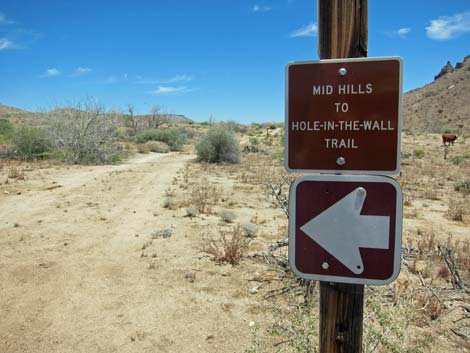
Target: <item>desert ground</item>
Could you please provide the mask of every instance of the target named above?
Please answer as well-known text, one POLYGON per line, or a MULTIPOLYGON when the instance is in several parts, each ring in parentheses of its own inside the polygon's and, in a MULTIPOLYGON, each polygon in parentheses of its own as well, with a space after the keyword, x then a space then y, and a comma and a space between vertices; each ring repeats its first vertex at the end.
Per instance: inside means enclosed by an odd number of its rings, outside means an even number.
MULTIPOLYGON (((47 161, 30 162, 0 161, 0 353, 35 352, 316 352, 318 336, 318 286, 295 279, 285 265, 286 246, 272 246, 286 238, 288 218, 280 205, 292 178, 285 173, 278 157, 282 149, 281 138, 269 135, 256 152, 244 153, 242 163, 236 165, 199 163, 190 145, 184 152, 135 154, 120 164, 103 166, 79 166, 47 161), (221 234, 230 239, 241 233, 246 250, 238 264, 226 263, 221 234)), ((403 134, 401 174, 396 177, 404 191, 403 263, 398 281, 386 286, 365 288, 364 352, 470 352, 470 211, 469 204, 470 138, 460 137, 446 152, 438 134, 403 134), (437 246, 449 250, 455 266, 447 265, 437 246), (457 284, 454 270, 462 281, 457 284)), ((248 136, 239 136, 243 146, 248 140, 248 136)))

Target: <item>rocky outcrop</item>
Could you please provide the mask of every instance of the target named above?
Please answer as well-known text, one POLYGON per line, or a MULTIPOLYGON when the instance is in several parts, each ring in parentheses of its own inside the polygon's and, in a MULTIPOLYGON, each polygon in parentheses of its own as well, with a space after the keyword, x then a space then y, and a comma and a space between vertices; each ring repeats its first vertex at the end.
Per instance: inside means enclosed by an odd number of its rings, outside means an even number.
POLYGON ((441 77, 449 73, 454 71, 454 68, 450 62, 449 60, 447 63, 441 70, 434 78, 434 80, 436 80, 441 77))

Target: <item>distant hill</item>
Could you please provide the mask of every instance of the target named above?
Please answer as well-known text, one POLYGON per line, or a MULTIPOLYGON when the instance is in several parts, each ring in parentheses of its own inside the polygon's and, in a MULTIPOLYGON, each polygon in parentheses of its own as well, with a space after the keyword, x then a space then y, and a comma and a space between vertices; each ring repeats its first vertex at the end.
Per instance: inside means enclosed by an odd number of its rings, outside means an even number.
MULTIPOLYGON (((189 123, 193 121, 193 120, 183 115, 173 114, 162 114, 162 121, 166 123, 172 123, 176 124, 183 123, 189 123)), ((137 115, 136 117, 146 119, 144 118, 151 115, 137 115)))
POLYGON ((449 61, 436 76, 433 82, 422 87, 406 93, 404 97, 404 129, 414 131, 438 133, 449 131, 457 133, 470 133, 470 56, 466 56, 462 62, 457 63, 454 67, 449 61))
MULTIPOLYGON (((44 113, 35 113, 27 111, 14 107, 0 104, 0 119, 2 118, 10 120, 13 123, 24 122, 33 117, 40 118, 44 113)), ((162 121, 166 123, 171 123, 175 124, 192 122, 192 120, 184 115, 172 114, 162 114, 162 121)), ((56 112, 60 112, 63 108, 58 108, 53 110, 56 112)), ((140 115, 136 117, 144 118, 148 115, 140 115)))
POLYGON ((31 117, 35 115, 36 114, 23 110, 19 109, 15 107, 9 106, 2 104, 0 104, 0 119, 6 119, 13 123, 17 123, 26 121, 30 119, 31 117))
POLYGON ((12 114, 27 113, 26 111, 13 107, 5 105, 4 105, 0 103, 0 117, 5 115, 12 114))

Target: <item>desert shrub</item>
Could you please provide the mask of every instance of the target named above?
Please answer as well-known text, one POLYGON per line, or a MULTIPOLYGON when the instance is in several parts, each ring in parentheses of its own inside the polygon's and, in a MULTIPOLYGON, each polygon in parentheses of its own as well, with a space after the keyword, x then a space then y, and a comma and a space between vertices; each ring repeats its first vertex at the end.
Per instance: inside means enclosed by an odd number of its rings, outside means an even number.
POLYGON ((221 191, 217 187, 210 185, 207 180, 203 180, 202 182, 196 185, 191 189, 189 197, 189 202, 196 208, 199 213, 208 214, 212 213, 212 208, 219 200, 221 195, 221 191))
POLYGON ((223 125, 228 129, 234 132, 239 133, 246 133, 248 130, 248 126, 241 124, 238 123, 234 121, 230 121, 221 124, 223 125))
POLYGON ((180 151, 187 140, 186 136, 183 131, 176 128, 166 128, 164 129, 158 129, 148 130, 141 133, 136 136, 136 141, 139 143, 144 143, 150 141, 159 141, 167 144, 171 151, 180 151))
POLYGON ((228 223, 232 223, 233 221, 236 217, 234 212, 232 211, 223 209, 219 212, 219 216, 223 222, 228 223))
POLYGON ((240 163, 240 148, 239 143, 233 132, 220 125, 219 126, 215 126, 209 129, 207 133, 196 147, 197 154, 200 161, 206 161, 210 163, 218 163, 222 162, 235 163, 240 163))
POLYGON ((16 166, 11 166, 10 168, 9 166, 7 173, 7 177, 12 179, 23 180, 25 179, 24 171, 19 168, 16 166))
POLYGON ((463 155, 460 155, 452 157, 450 160, 452 163, 457 165, 463 163, 466 159, 470 159, 470 152, 469 154, 468 152, 463 155))
POLYGON ((116 143, 117 137, 117 116, 113 113, 106 113, 103 107, 97 103, 92 101, 85 101, 87 102, 71 105, 53 110, 45 115, 45 126, 50 137, 53 142, 56 149, 64 153, 65 161, 69 163, 81 163, 100 164, 111 163, 119 158, 120 153, 122 152, 120 146, 116 143))
POLYGON ((413 155, 418 158, 419 158, 423 157, 425 153, 424 150, 420 149, 416 149, 413 151, 413 155))
POLYGON ((451 204, 450 204, 447 212, 446 215, 448 218, 454 221, 461 222, 465 222, 466 218, 470 215, 470 210, 468 210, 468 205, 464 202, 455 202, 451 204))
POLYGON ((65 161, 65 156, 63 152, 61 151, 57 151, 53 150, 51 151, 45 152, 41 154, 41 158, 51 160, 65 161))
POLYGON ((178 128, 178 129, 187 139, 191 139, 199 137, 201 134, 200 132, 195 129, 191 128, 183 127, 178 128))
POLYGON ((249 241, 243 234, 239 224, 229 230, 220 230, 220 239, 216 240, 212 238, 206 239, 206 244, 202 246, 202 251, 212 256, 214 261, 218 263, 228 263, 234 266, 238 264, 244 256, 249 246, 249 241))
POLYGON ((42 130, 38 128, 27 126, 23 126, 14 131, 12 141, 14 153, 19 159, 24 160, 30 160, 39 158, 46 152, 51 151, 51 142, 48 137, 46 133, 42 130))
POLYGON ((460 192, 464 193, 465 194, 470 194, 470 181, 461 181, 463 182, 459 182, 454 185, 454 190, 460 192))
POLYGON ((176 203, 172 198, 168 198, 164 200, 162 206, 166 209, 172 210, 176 209, 176 203))
POLYGON ((194 207, 189 207, 187 208, 186 209, 186 215, 184 216, 188 217, 193 218, 191 217, 196 217, 198 214, 198 210, 194 207))
POLYGON ((168 153, 169 151, 169 147, 166 143, 158 141, 149 141, 144 145, 147 145, 149 149, 150 152, 163 153, 168 153))
POLYGON ((14 130, 13 126, 10 122, 9 120, 1 118, 0 121, 0 143, 9 141, 11 138, 13 134, 14 130))
POLYGON ((140 143, 136 145, 137 152, 143 154, 148 154, 150 151, 150 146, 145 143, 140 143))
POLYGON ((255 223, 247 222, 245 223, 243 223, 241 227, 243 231, 243 234, 248 238, 253 238, 255 237, 257 232, 258 232, 258 228, 255 223))

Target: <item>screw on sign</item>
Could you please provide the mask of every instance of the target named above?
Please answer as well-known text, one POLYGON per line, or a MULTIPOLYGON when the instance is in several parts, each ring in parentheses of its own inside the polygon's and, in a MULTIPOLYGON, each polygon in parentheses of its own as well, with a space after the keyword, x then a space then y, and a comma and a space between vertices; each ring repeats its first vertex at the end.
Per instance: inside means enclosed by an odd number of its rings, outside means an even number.
POLYGON ((300 62, 287 65, 286 72, 286 169, 295 172, 321 172, 326 173, 347 172, 351 174, 398 174, 400 151, 400 135, 402 123, 401 103, 402 95, 402 60, 396 56, 386 58, 366 58, 323 60, 314 62, 300 62))
POLYGON ((391 283, 399 274, 401 257, 402 195, 398 183, 392 179, 384 176, 322 176, 306 176, 296 179, 290 190, 289 229, 289 260, 293 270, 299 277, 324 281, 360 284, 382 284, 391 283))

